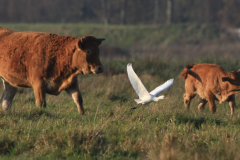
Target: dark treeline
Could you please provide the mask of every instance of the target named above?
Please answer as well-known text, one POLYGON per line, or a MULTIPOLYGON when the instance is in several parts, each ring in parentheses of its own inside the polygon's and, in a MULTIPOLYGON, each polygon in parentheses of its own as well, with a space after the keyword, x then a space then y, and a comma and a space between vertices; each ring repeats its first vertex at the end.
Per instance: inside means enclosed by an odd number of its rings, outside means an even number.
POLYGON ((240 27, 240 0, 43 0, 39 1, 33 0, 0 0, 0 22, 85 22, 111 24, 163 24, 191 22, 198 23, 207 23, 212 22, 226 25, 240 27))

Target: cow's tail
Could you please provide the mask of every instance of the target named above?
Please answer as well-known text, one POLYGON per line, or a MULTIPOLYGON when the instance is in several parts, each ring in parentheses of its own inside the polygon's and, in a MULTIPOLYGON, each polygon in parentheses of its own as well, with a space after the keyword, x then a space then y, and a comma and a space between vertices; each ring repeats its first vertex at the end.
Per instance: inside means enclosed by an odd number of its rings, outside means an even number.
POLYGON ((184 80, 186 80, 189 72, 191 68, 193 68, 194 65, 197 65, 195 64, 190 64, 186 66, 185 67, 181 73, 180 76, 181 78, 182 76, 184 80))

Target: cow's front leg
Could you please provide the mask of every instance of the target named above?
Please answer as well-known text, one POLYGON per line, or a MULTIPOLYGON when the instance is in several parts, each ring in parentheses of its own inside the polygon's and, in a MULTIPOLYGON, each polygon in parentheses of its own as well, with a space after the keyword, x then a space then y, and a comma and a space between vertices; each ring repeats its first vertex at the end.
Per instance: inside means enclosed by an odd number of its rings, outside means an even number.
POLYGON ((4 91, 2 97, 1 96, 2 106, 3 110, 6 111, 10 109, 11 107, 12 101, 17 91, 17 88, 12 86, 7 82, 4 79, 3 81, 4 91))
POLYGON ((36 105, 39 107, 44 107, 45 109, 46 105, 45 95, 46 93, 46 88, 43 81, 36 81, 33 86, 35 96, 36 100, 36 105))
POLYGON ((65 89, 68 94, 72 97, 77 106, 79 114, 84 114, 85 112, 83 106, 83 101, 78 85, 77 79, 78 78, 74 79, 73 83, 67 88, 65 89))
POLYGON ((236 95, 233 95, 229 96, 229 97, 227 101, 229 102, 229 104, 231 111, 231 116, 233 116, 235 107, 236 107, 235 96, 236 95))

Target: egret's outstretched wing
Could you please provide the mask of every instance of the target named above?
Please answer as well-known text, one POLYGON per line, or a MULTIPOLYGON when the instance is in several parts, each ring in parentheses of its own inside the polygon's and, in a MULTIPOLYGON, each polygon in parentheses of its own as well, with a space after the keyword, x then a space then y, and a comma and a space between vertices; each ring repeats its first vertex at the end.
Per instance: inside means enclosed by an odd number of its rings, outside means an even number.
POLYGON ((146 89, 139 78, 134 71, 132 67, 132 65, 130 62, 127 66, 127 71, 129 79, 135 91, 138 95, 141 100, 141 97, 143 97, 150 94, 148 92, 146 89))
POLYGON ((150 95, 156 96, 156 95, 170 87, 173 83, 174 79, 171 79, 167 81, 163 84, 159 86, 149 93, 152 94, 150 95))

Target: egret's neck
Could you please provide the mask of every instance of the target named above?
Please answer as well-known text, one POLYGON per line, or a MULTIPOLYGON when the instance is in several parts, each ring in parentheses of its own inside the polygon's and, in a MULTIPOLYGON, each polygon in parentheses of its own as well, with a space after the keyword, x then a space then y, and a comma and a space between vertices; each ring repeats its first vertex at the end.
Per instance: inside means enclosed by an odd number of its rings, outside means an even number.
POLYGON ((158 101, 166 98, 164 97, 166 96, 160 96, 158 97, 154 97, 153 101, 154 99, 154 101, 158 101))

